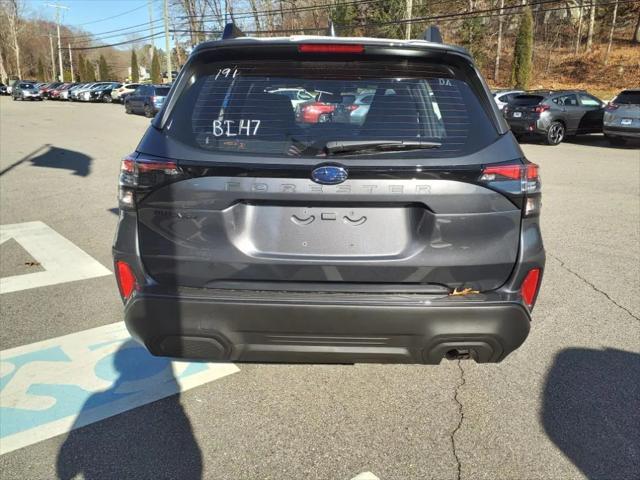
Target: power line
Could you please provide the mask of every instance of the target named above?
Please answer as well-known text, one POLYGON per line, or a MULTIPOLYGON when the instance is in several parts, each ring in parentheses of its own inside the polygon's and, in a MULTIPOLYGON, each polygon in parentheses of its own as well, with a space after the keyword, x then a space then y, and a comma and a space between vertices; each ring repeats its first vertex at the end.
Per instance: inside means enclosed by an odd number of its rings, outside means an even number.
POLYGON ((139 7, 123 12, 119 14, 104 18, 92 21, 79 24, 75 25, 76 26, 81 26, 93 24, 98 23, 120 17, 147 7, 147 5, 146 4, 139 7))
POLYGON ((78 47, 72 47, 71 50, 89 50, 105 48, 114 47, 138 42, 144 40, 155 38, 164 35, 164 32, 158 32, 153 35, 149 35, 132 39, 126 41, 109 44, 100 45, 96 46, 78 47))

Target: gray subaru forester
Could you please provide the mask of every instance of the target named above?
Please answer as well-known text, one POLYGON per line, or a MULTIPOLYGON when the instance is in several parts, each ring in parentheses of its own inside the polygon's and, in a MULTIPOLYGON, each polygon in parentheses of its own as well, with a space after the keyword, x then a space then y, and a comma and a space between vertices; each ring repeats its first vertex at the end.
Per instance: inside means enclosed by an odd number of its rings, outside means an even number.
POLYGON ((438 364, 444 358, 499 362, 523 343, 530 329, 531 314, 541 282, 545 259, 539 221, 541 203, 538 167, 526 159, 497 108, 484 81, 465 50, 435 41, 329 37, 248 38, 236 34, 197 46, 182 69, 166 101, 136 149, 122 161, 119 189, 119 224, 113 248, 116 275, 129 331, 155 355, 213 361, 338 363, 370 362, 438 364), (355 100, 372 94, 369 105, 355 100))

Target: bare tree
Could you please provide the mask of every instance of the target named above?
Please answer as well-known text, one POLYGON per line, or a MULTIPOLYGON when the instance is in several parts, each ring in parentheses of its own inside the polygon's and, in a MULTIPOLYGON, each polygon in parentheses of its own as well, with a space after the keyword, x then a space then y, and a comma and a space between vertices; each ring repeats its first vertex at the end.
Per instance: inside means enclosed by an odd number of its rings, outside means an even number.
POLYGON ((20 59, 20 47, 18 39, 18 34, 20 30, 20 17, 22 6, 20 0, 4 0, 2 3, 2 9, 7 19, 12 44, 11 44, 14 54, 16 66, 16 72, 19 78, 22 78, 21 64, 20 59))
POLYGON ((0 81, 5 81, 8 77, 7 72, 4 66, 4 60, 2 55, 2 51, 0 48, 0 81))
POLYGON ((634 31, 634 34, 632 40, 635 43, 640 43, 640 13, 639 11, 638 18, 634 31))
POLYGON ((493 78, 495 82, 498 80, 499 72, 500 60, 502 44, 503 22, 504 4, 504 0, 500 0, 500 6, 498 24, 498 31, 497 44, 495 65, 493 78))
POLYGON ((595 22, 596 0, 591 0, 590 17, 589 27, 588 32, 586 49, 588 53, 591 49, 593 38, 594 28, 595 22))
POLYGON ((605 55, 604 64, 607 65, 608 63, 611 48, 613 39, 614 32, 616 24, 618 5, 618 0, 616 0, 614 7, 611 26, 606 54, 605 55))
POLYGON ((251 10, 252 11, 255 25, 254 26, 255 30, 261 30, 260 21, 259 19, 257 7, 256 0, 249 0, 250 4, 251 10))

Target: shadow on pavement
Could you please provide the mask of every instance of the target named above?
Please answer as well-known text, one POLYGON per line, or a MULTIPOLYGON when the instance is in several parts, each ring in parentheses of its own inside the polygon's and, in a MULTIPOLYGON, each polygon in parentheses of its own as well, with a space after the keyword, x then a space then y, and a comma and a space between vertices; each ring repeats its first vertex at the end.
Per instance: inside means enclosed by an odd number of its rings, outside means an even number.
POLYGON ((573 144, 586 146, 606 148, 619 149, 636 150, 640 149, 640 140, 627 139, 623 145, 612 145, 604 135, 595 134, 591 135, 582 135, 570 137, 564 140, 565 142, 573 144))
POLYGON ((21 159, 0 171, 0 176, 22 164, 29 162, 32 166, 64 169, 71 170, 74 175, 85 177, 89 175, 91 166, 92 158, 80 152, 57 147, 53 146, 49 144, 45 144, 21 159))
POLYGON ((82 478, 86 480, 103 479, 177 479, 194 480, 202 478, 202 453, 193 434, 190 422, 183 408, 178 394, 88 425, 92 420, 92 409, 126 396, 127 390, 145 375, 167 371, 171 377, 168 382, 176 382, 169 359, 153 357, 151 362, 141 365, 135 352, 141 352, 141 347, 132 348, 132 340, 122 345, 113 357, 113 371, 117 372, 117 377, 110 389, 94 394, 88 398, 58 453, 56 465, 58 477, 63 480, 82 478))
POLYGON ((590 479, 638 479, 640 474, 640 354, 611 349, 597 350, 575 348, 563 350, 558 354, 548 375, 544 395, 544 402, 541 416, 545 430, 551 439, 576 466, 590 479))

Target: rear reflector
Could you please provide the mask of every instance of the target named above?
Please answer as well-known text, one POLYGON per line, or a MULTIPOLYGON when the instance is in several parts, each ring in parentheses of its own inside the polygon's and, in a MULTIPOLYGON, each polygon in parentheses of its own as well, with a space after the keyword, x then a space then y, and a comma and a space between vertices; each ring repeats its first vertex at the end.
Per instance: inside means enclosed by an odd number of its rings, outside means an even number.
POLYGON ((353 53, 364 53, 364 45, 358 44, 300 44, 297 50, 301 53, 346 53, 344 54, 353 53))
POLYGON ((532 308, 535 300, 539 284, 540 270, 541 269, 535 268, 529 271, 522 283, 521 290, 521 294, 524 301, 529 308, 532 308))
POLYGON ((136 278, 130 266, 126 262, 120 261, 115 262, 116 276, 121 296, 125 300, 129 299, 132 294, 138 287, 136 278))

